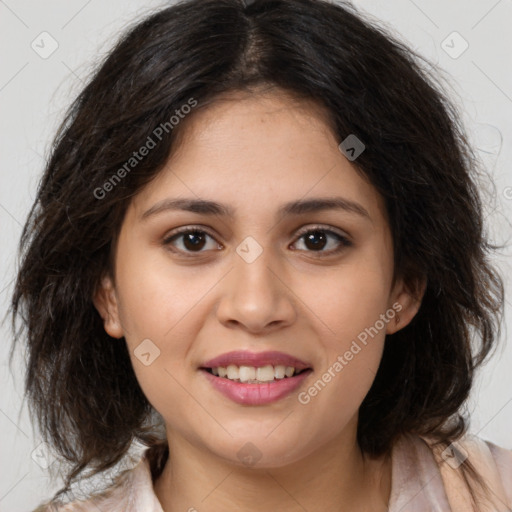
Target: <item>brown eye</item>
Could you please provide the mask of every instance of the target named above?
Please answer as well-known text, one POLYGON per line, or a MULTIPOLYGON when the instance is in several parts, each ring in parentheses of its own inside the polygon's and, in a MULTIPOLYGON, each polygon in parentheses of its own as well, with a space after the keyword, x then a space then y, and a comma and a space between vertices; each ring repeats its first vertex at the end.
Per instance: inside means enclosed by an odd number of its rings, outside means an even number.
POLYGON ((309 249, 314 250, 320 250, 324 248, 327 243, 327 238, 324 232, 320 231, 312 231, 305 235, 305 244, 309 249))
MULTIPOLYGON (((197 253, 204 252, 203 250, 207 244, 209 238, 214 240, 212 236, 203 230, 195 228, 186 228, 176 232, 175 232, 163 240, 163 245, 168 246, 172 246, 174 252, 179 252, 184 254, 189 253, 197 253), (180 244, 176 242, 182 242, 180 244)), ((210 249, 216 249, 221 248, 218 243, 215 242, 210 244, 210 249)))
POLYGON ((306 252, 316 252, 328 255, 337 253, 345 248, 354 245, 346 237, 334 231, 322 228, 314 228, 303 232, 300 235, 298 240, 304 240, 304 244, 306 252), (323 250, 330 245, 332 247, 325 250, 323 250), (334 242, 329 242, 334 238, 334 242))
POLYGON ((189 232, 182 235, 183 237, 183 244, 187 250, 199 250, 203 248, 205 244, 205 238, 204 233, 197 231, 192 231, 194 232, 189 232))

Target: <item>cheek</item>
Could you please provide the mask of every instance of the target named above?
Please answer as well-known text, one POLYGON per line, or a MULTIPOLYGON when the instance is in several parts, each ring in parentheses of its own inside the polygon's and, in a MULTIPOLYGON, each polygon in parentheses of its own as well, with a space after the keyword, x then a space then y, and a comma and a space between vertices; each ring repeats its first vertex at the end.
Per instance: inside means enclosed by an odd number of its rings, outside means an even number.
MULTIPOLYGON (((348 297, 341 299, 338 294, 337 308, 334 306, 336 298, 334 295, 331 305, 324 318, 329 325, 329 330, 325 330, 322 338, 323 350, 322 364, 317 368, 316 377, 298 398, 300 403, 315 412, 315 416, 324 418, 324 435, 333 435, 355 415, 373 383, 381 361, 385 338, 386 323, 380 319, 380 315, 385 312, 383 300, 376 300, 374 296, 365 294, 366 290, 360 287, 345 287, 348 297), (371 301, 367 297, 374 297, 371 301)), ((313 424, 312 429, 316 428, 313 424)))
POLYGON ((184 319, 195 311, 200 304, 200 300, 218 282, 218 276, 210 272, 203 272, 199 275, 192 267, 180 266, 170 263, 163 253, 148 251, 134 251, 118 264, 119 311, 121 322, 129 337, 134 341, 142 337, 152 338, 166 344, 168 339, 184 339, 176 334, 180 329, 184 319))
POLYGON ((144 259, 134 250, 130 256, 119 262, 116 275, 118 283, 119 297, 119 315, 133 367, 138 380, 144 392, 155 407, 163 390, 168 397, 179 398, 179 387, 173 377, 183 375, 187 368, 187 357, 202 324, 193 319, 204 312, 204 306, 200 300, 215 283, 212 277, 204 276, 200 279, 195 279, 182 270, 149 258, 144 259))
POLYGON ((350 345, 351 341, 377 324, 377 328, 384 335, 385 331, 380 320, 380 315, 385 313, 388 306, 391 280, 391 275, 384 263, 375 258, 370 261, 360 258, 357 262, 340 265, 336 270, 309 282, 308 307, 324 324, 329 346, 333 349, 341 350, 350 345))
POLYGON ((378 258, 376 251, 364 258, 360 253, 357 259, 349 261, 327 276, 314 280, 316 290, 323 293, 309 293, 310 300, 307 305, 319 320, 323 353, 321 368, 313 387, 306 391, 305 402, 309 398, 316 402, 316 406, 335 421, 346 421, 345 415, 357 409, 367 393, 375 377, 381 360, 388 323, 393 321, 395 311, 387 311, 390 289, 392 268, 388 259, 378 258))

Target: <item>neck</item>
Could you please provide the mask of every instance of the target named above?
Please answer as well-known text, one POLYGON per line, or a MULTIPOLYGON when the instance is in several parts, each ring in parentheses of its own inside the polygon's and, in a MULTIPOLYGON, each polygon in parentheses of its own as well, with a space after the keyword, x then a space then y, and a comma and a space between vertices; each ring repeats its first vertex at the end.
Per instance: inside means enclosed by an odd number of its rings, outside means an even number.
POLYGON ((193 445, 176 433, 168 433, 170 455, 162 473, 154 483, 155 492, 165 512, 191 511, 212 512, 220 510, 242 510, 246 512, 254 512, 264 510, 278 510, 284 512, 351 511, 387 511, 391 489, 391 461, 389 457, 374 459, 364 457, 355 441, 355 436, 338 438, 301 459, 285 466, 266 468, 241 466, 193 445))

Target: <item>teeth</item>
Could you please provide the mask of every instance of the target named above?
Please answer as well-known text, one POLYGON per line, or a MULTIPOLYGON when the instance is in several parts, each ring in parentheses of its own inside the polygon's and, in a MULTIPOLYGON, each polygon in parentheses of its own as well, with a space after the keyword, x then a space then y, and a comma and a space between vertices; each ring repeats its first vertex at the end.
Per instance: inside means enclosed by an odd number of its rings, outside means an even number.
MULTIPOLYGON (((286 371, 286 367, 282 365, 279 365, 274 367, 274 375, 276 379, 281 379, 285 377, 286 371)), ((288 367, 291 368, 293 367, 288 367)))
POLYGON ((264 382, 270 381, 274 380, 274 369, 272 365, 268 365, 266 366, 257 368, 256 373, 256 380, 264 382))
MULTIPOLYGON (((254 380, 256 377, 256 373, 257 373, 254 367, 242 366, 239 369, 239 378, 241 382, 246 382, 250 380, 254 380)), ((272 377, 273 379, 273 374, 272 377)))
POLYGON ((231 380, 238 379, 239 377, 239 369, 237 366, 233 365, 229 365, 227 368, 227 378, 231 380))
POLYGON ((251 383, 262 383, 282 379, 286 377, 292 377, 296 372, 295 368, 291 366, 277 365, 276 366, 268 365, 262 367, 258 367, 229 365, 226 367, 216 367, 211 369, 213 374, 217 376, 227 378, 235 381, 251 383))

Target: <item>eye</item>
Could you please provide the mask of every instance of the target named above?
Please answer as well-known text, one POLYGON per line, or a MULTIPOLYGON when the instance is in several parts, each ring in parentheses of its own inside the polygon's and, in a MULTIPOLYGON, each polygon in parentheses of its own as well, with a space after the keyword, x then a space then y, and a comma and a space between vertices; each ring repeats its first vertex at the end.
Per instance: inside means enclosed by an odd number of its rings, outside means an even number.
POLYGON ((336 254, 340 252, 344 249, 353 245, 351 241, 346 237, 339 233, 321 226, 316 226, 316 227, 308 229, 299 233, 299 240, 304 239, 304 245, 308 252, 316 252, 325 253, 328 255, 336 254), (335 245, 333 249, 324 250, 324 248, 330 244, 328 239, 335 240, 335 241, 329 245, 335 245))
MULTIPOLYGON (((163 244, 166 246, 174 246, 175 241, 182 241, 181 247, 178 247, 177 250, 171 249, 174 252, 178 252, 186 254, 188 252, 202 252, 206 244, 206 238, 214 239, 209 233, 198 227, 185 227, 172 233, 163 240, 163 244)), ((210 249, 218 249, 223 248, 216 242, 211 244, 210 249)))
MULTIPOLYGON (((173 232, 162 241, 164 246, 171 246, 171 251, 187 256, 196 253, 204 252, 203 249, 208 249, 207 244, 207 240, 209 237, 212 241, 209 249, 222 249, 222 246, 215 241, 213 235, 211 235, 201 227, 192 227, 188 226, 177 230, 173 232), (177 244, 178 241, 182 243, 177 244)), ((344 249, 353 245, 345 236, 330 229, 325 228, 321 226, 316 226, 299 232, 299 240, 304 239, 305 250, 309 252, 315 252, 324 253, 328 255, 336 254, 344 249), (334 248, 323 250, 330 245, 334 245, 334 248)))

